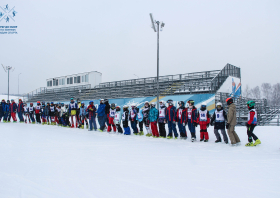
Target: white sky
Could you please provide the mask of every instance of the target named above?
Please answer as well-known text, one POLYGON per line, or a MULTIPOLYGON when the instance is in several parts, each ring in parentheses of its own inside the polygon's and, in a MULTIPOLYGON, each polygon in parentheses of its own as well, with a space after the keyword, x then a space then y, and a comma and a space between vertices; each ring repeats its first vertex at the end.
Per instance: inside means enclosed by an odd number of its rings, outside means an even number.
MULTIPOLYGON (((26 93, 40 87, 45 87, 47 78, 89 71, 100 71, 103 75, 103 82, 137 78, 133 74, 143 77, 156 76, 156 34, 150 27, 149 13, 153 13, 155 19, 164 21, 166 25, 160 35, 160 75, 168 75, 200 71, 220 69, 228 63, 241 67, 243 84, 251 86, 259 85, 263 82, 277 83, 279 75, 278 65, 280 61, 279 50, 280 42, 279 38, 280 32, 280 1, 260 0, 204 1, 171 0, 111 1, 62 0, 18 1, 4 0, 0 3, 2 7, 7 4, 18 12, 14 22, 7 23, 2 19, 0 25, 18 25, 18 35, 0 35, 0 63, 17 68, 11 75, 10 93, 18 93, 18 76, 20 72, 20 93, 26 93)), ((7 74, 0 68, 0 93, 7 93, 7 74)))

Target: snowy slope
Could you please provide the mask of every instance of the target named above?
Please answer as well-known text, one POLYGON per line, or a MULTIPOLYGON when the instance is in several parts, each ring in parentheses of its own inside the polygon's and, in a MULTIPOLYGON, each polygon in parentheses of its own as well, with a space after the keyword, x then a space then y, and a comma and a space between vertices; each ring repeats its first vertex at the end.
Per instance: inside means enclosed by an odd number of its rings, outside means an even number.
POLYGON ((280 172, 279 168, 280 160, 280 152, 279 147, 280 127, 257 127, 255 131, 263 143, 256 147, 248 148, 243 145, 248 141, 244 127, 236 128, 242 142, 242 146, 232 147, 223 143, 215 144, 215 139, 212 128, 210 126, 210 142, 190 142, 190 140, 176 140, 158 139, 135 136, 128 136, 96 132, 90 132, 86 130, 27 124, 8 124, 0 123, 0 197, 53 197, 57 198, 84 197, 119 197, 123 198, 130 197, 200 197, 225 197, 229 198, 246 197, 280 197, 280 172))

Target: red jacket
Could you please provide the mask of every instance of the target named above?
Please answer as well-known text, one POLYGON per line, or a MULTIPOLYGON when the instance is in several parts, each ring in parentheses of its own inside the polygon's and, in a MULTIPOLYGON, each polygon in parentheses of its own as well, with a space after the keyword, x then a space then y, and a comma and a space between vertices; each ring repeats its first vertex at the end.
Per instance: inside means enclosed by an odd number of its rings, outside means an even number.
POLYGON ((210 122, 210 117, 208 109, 207 112, 205 116, 206 121, 200 121, 200 113, 198 110, 197 123, 200 124, 209 124, 210 122))

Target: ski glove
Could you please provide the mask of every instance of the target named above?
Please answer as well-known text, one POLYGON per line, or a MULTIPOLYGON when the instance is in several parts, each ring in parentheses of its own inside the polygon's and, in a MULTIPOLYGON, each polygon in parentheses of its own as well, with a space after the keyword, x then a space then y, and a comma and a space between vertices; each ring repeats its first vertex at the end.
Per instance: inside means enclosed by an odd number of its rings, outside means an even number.
POLYGON ((229 127, 229 123, 226 124, 226 129, 230 128, 229 127))

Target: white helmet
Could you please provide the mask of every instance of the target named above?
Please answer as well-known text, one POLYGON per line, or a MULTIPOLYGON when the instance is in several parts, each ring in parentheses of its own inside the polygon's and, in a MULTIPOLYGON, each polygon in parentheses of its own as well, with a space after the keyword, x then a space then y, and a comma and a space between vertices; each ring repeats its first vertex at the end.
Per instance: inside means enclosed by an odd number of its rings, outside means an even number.
POLYGON ((219 102, 216 104, 216 108, 217 106, 221 106, 222 107, 223 106, 221 102, 219 102))
POLYGON ((101 102, 104 103, 104 99, 100 99, 101 102))
POLYGON ((129 105, 124 105, 123 107, 124 109, 129 107, 127 106, 129 105))
POLYGON ((200 105, 202 106, 206 106, 208 105, 204 102, 200 105))
POLYGON ((154 103, 153 101, 151 104, 152 107, 155 107, 156 105, 155 101, 154 103))
POLYGON ((165 102, 166 101, 162 100, 158 102, 161 103, 162 103, 164 106, 165 102))
POLYGON ((148 103, 149 104, 148 100, 147 102, 146 100, 144 104, 148 103))
POLYGON ((134 107, 137 105, 134 103, 133 103, 129 106, 134 107))

